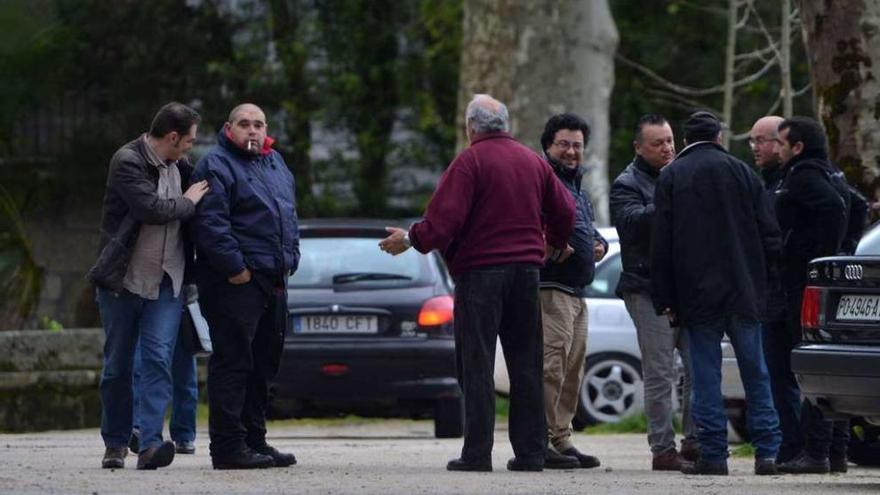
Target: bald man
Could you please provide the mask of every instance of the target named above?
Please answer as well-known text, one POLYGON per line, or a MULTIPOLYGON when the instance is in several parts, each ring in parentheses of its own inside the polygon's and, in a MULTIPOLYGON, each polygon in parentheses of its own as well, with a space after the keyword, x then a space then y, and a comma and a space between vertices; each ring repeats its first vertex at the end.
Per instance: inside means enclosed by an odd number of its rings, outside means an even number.
POLYGON ((296 463, 295 455, 280 452, 266 443, 265 411, 268 395, 268 385, 278 372, 287 322, 286 280, 297 268, 300 256, 294 193, 294 178, 278 152, 272 149, 273 139, 268 137, 265 113, 256 105, 245 103, 234 108, 217 138, 217 142, 197 164, 194 176, 208 181, 211 189, 197 209, 193 232, 197 255, 197 277, 201 306, 210 328, 213 348, 208 367, 208 379, 210 452, 214 469, 246 469, 289 466, 296 463))
MULTIPOLYGON (((795 343, 791 334, 786 328, 786 298, 780 282, 777 278, 770 282, 766 311, 762 318, 763 336, 762 343, 770 380, 774 406, 778 412, 782 441, 776 461, 780 463, 789 461, 799 453, 803 446, 803 439, 800 423, 800 389, 791 370, 790 354, 795 343)), ((778 152, 777 145, 779 137, 778 128, 784 119, 778 116, 765 116, 755 122, 749 134, 749 144, 753 154, 755 163, 764 181, 770 205, 774 205, 776 193, 785 175, 778 152)), ((778 266, 773 272, 779 274, 778 266)), ((779 260, 768 260, 777 264, 779 260)))
MULTIPOLYGON (((556 177, 549 163, 508 134, 508 108, 488 95, 476 95, 466 109, 466 133, 470 144, 445 171, 429 204, 423 220, 412 225, 408 231, 389 227, 390 235, 379 244, 381 249, 396 256, 411 247, 424 254, 438 248, 455 280, 454 328, 459 382, 464 395, 465 415, 464 445, 460 457, 448 462, 448 471, 491 471, 495 413, 493 375, 496 339, 500 336, 511 382, 509 434, 515 457, 507 462, 507 469, 515 471, 540 471, 544 469, 547 437, 543 400, 543 352, 539 294, 539 270, 545 260, 544 224, 551 263, 563 262, 573 252, 567 242, 574 226, 575 212, 572 195, 556 177)), ((570 458, 571 467, 577 467, 578 459, 570 458)))

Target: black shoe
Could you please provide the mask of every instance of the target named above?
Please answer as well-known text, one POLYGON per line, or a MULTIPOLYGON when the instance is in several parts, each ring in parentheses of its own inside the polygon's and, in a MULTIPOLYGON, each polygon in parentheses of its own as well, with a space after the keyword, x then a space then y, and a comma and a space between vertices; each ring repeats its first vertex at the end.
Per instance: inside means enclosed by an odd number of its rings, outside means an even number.
POLYGON ((683 462, 682 465, 681 472, 685 474, 696 475, 728 475, 728 467, 726 462, 715 463, 711 463, 704 461, 702 459, 695 462, 683 462))
POLYGON ((124 459, 127 454, 126 447, 107 447, 102 461, 102 468, 113 469, 120 469, 124 468, 124 459))
POLYGON ((580 467, 580 461, 575 457, 561 454, 550 448, 548 448, 545 454, 543 467, 547 469, 575 469, 580 467))
POLYGON ((220 470, 259 469, 270 468, 275 465, 272 457, 267 455, 260 454, 252 450, 248 449, 224 457, 212 456, 212 465, 214 469, 220 470))
POLYGON ((831 457, 829 461, 830 469, 830 473, 847 473, 848 469, 848 460, 846 456, 841 457, 831 457))
POLYGON ((794 474, 828 474, 830 471, 830 463, 828 458, 820 459, 815 459, 805 453, 801 453, 798 457, 788 462, 777 465, 778 472, 794 474))
POLYGON ((173 460, 175 452, 175 446, 173 442, 169 441, 165 441, 159 446, 149 448, 138 455, 137 470, 153 470, 170 465, 173 460))
POLYGON ((544 465, 539 461, 525 461, 520 458, 514 457, 509 460, 507 464, 507 469, 510 471, 525 471, 538 472, 543 471, 544 465))
POLYGON ((134 454, 139 454, 139 430, 136 428, 134 428, 131 433, 128 445, 129 450, 134 454))
MULTIPOLYGON (((599 467, 601 464, 598 458, 593 456, 581 453, 580 451, 573 447, 560 453, 560 454, 576 458, 579 462, 581 468, 590 468, 599 467)), ((545 467, 547 467, 546 460, 545 461, 545 467)))
POLYGON ((491 461, 481 462, 473 462, 465 461, 460 458, 453 459, 448 462, 446 467, 448 471, 460 471, 483 472, 490 472, 493 470, 491 461))
POLYGON ((175 440, 175 447, 176 453, 180 454, 184 454, 188 455, 195 454, 196 448, 194 442, 190 441, 186 441, 176 442, 175 440))
POLYGON ((754 471, 756 475, 775 475, 779 474, 776 463, 774 459, 759 459, 755 459, 754 471))
POLYGON ((287 467, 298 463, 293 453, 283 453, 265 443, 263 446, 257 447, 250 447, 253 451, 259 454, 271 457, 274 463, 274 467, 287 467))

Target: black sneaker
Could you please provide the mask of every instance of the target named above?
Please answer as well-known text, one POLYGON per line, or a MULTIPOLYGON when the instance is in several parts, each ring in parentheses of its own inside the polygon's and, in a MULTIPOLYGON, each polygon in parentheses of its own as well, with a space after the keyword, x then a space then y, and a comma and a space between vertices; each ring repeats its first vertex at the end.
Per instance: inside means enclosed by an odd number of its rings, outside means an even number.
POLYGON ((779 474, 775 460, 776 459, 757 459, 756 457, 755 462, 754 471, 756 475, 775 475, 779 474))
POLYGON ((728 475, 728 467, 726 462, 714 463, 707 462, 701 459, 696 462, 683 462, 681 470, 682 473, 692 475, 720 475, 724 476, 728 475))
POLYGON ((846 456, 839 457, 837 456, 832 456, 829 461, 830 473, 847 473, 848 469, 848 460, 846 456))
POLYGON ((507 464, 507 469, 510 471, 523 471, 538 472, 543 471, 544 465, 541 461, 526 461, 518 457, 514 457, 509 460, 507 464))
POLYGON ((481 472, 489 472, 493 471, 491 461, 477 462, 466 461, 460 458, 453 459, 448 462, 446 467, 448 471, 458 471, 481 472))
POLYGON ((580 463, 577 458, 570 456, 561 454, 550 448, 546 450, 543 467, 547 469, 576 469, 580 467, 580 463))
POLYGON ((285 467, 295 465, 297 461, 293 453, 282 453, 275 448, 266 444, 260 447, 250 448, 256 453, 271 457, 274 463, 274 467, 285 467))
POLYGON ((138 455, 137 470, 154 470, 158 468, 167 466, 171 464, 173 460, 175 452, 175 444, 171 441, 166 441, 158 446, 149 448, 138 455))
POLYGON ((788 462, 782 463, 777 466, 779 472, 793 474, 828 474, 830 471, 830 463, 828 458, 820 459, 815 459, 805 453, 801 453, 798 457, 788 462))
MULTIPOLYGON (((599 467, 601 463, 597 457, 581 453, 578 449, 573 447, 568 449, 561 452, 563 455, 572 457, 576 458, 579 462, 579 468, 590 468, 599 467)), ((547 467, 546 464, 545 460, 545 467, 547 467)))
POLYGON ((126 447, 107 447, 102 461, 102 468, 111 469, 120 469, 124 468, 124 458, 126 457, 127 453, 126 447))
POLYGON ((212 465, 214 469, 221 470, 230 470, 261 469, 270 468, 274 466, 274 462, 271 456, 260 454, 250 449, 246 449, 239 452, 221 457, 216 456, 212 456, 212 465))
POLYGON ((175 441, 175 449, 177 454, 183 454, 188 455, 195 454, 196 448, 194 442, 190 441, 183 441, 179 442, 175 441))

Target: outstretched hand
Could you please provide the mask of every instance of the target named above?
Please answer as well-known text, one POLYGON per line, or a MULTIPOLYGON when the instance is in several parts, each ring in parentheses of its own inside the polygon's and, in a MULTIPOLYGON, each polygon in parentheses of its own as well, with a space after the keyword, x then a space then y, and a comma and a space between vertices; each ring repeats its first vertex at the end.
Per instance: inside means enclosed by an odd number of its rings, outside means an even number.
POLYGON ((395 256, 400 254, 407 250, 410 247, 405 240, 406 230, 394 227, 386 227, 386 231, 390 233, 390 235, 378 243, 381 250, 395 256))

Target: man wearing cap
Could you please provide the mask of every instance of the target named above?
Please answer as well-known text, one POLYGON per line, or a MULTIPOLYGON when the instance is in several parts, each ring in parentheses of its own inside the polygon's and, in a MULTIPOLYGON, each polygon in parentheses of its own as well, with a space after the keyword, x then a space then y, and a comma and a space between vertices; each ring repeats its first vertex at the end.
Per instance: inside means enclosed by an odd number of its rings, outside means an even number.
POLYGON ((746 164, 729 154, 721 145, 721 122, 710 112, 695 112, 684 125, 685 147, 675 160, 661 171, 654 196, 655 214, 652 230, 651 254, 653 301, 658 314, 666 314, 673 326, 680 325, 688 333, 694 384, 692 414, 698 429, 702 457, 695 463, 685 463, 681 471, 688 474, 727 475, 727 423, 721 390, 721 338, 727 333, 735 350, 746 395, 750 437, 756 451, 755 474, 773 474, 777 472, 775 461, 781 440, 777 415, 772 403, 769 379, 761 344, 761 322, 768 278, 781 246, 779 229, 759 178, 746 164))

